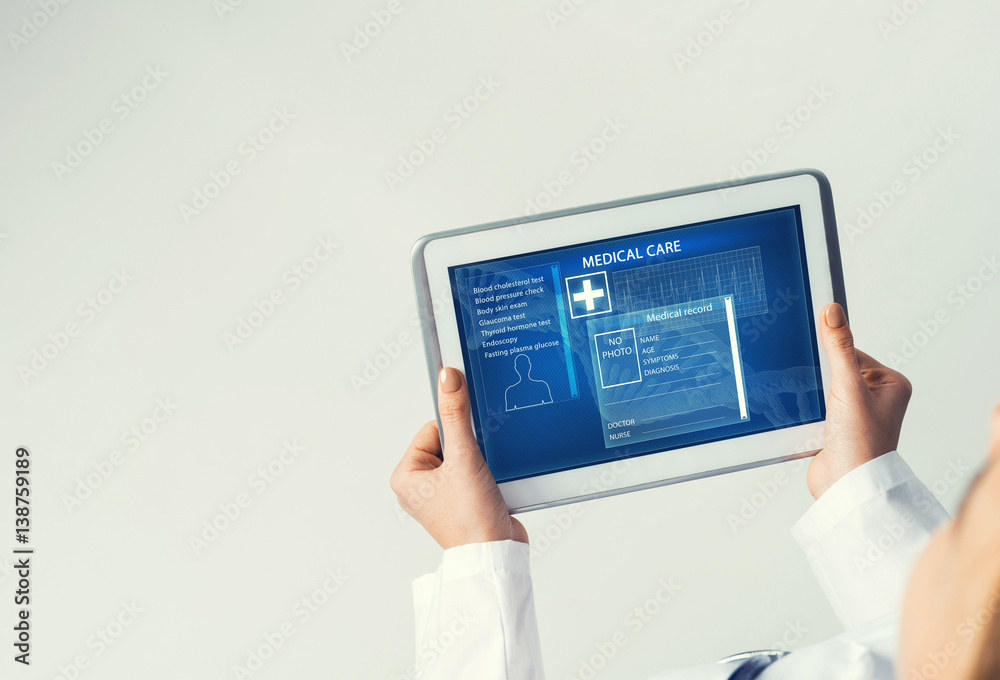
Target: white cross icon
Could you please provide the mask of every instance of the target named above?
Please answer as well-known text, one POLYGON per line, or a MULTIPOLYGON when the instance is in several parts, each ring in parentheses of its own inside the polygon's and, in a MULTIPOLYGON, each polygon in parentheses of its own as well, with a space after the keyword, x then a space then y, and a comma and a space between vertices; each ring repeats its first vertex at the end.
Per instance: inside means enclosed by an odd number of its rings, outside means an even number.
POLYGON ((591 311, 595 309, 594 299, 599 298, 604 296, 604 289, 596 289, 592 290, 590 278, 583 281, 583 291, 575 294, 573 296, 574 301, 586 301, 586 307, 587 311, 591 311))

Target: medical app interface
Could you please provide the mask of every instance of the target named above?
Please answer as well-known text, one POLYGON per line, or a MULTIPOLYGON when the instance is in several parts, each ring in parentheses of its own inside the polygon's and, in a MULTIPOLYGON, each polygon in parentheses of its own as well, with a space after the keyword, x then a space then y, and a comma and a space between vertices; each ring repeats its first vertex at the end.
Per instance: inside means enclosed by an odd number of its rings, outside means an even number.
POLYGON ((449 269, 472 399, 477 438, 498 483, 822 420, 825 416, 799 209, 794 206, 759 213, 454 267, 449 269))

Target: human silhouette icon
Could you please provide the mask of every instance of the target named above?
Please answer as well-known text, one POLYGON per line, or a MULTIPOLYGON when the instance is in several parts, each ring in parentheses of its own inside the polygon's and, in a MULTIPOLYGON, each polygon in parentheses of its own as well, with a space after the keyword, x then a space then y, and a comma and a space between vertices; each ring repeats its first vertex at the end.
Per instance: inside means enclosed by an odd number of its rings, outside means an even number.
POLYGON ((505 396, 505 402, 507 411, 545 404, 553 402, 549 386, 545 381, 532 379, 530 375, 532 366, 530 359, 526 354, 520 354, 515 357, 514 366, 520 380, 506 389, 505 396))

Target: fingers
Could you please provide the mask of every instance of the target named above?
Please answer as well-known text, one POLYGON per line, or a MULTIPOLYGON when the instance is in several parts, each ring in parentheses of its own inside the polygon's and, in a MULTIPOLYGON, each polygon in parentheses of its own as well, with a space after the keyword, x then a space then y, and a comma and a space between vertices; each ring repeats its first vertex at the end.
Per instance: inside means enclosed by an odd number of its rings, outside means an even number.
POLYGON ((906 392, 907 398, 912 394, 912 384, 906 376, 899 372, 884 365, 863 351, 855 349, 858 363, 863 375, 869 386, 882 385, 891 385, 906 392))
POLYGON ((466 382, 461 372, 453 368, 443 368, 439 375, 438 386, 438 408, 446 450, 446 457, 458 459, 472 454, 478 455, 478 444, 475 437, 472 423, 470 402, 466 382))
POLYGON ((418 432, 412 441, 404 457, 409 456, 415 457, 419 454, 427 454, 440 459, 441 453, 441 446, 440 435, 436 421, 430 421, 423 426, 418 432))
POLYGON ((432 421, 423 426, 411 442, 390 477, 390 487, 398 494, 404 494, 409 484, 410 478, 414 472, 434 469, 441 464, 440 454, 441 450, 439 437, 436 422, 432 421))
POLYGON ((838 303, 829 304, 822 312, 821 339, 830 361, 832 373, 832 390, 840 387, 850 389, 858 389, 865 386, 854 344, 853 335, 847 321, 845 312, 838 303))
POLYGON ((863 371, 878 369, 887 369, 887 367, 866 353, 859 349, 855 348, 855 353, 860 370, 863 371))

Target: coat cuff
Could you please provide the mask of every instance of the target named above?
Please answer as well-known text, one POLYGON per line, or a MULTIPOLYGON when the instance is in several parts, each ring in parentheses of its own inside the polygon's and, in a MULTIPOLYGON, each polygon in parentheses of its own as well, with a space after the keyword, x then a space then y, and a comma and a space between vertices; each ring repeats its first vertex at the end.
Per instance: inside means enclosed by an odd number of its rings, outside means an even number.
POLYGON ((432 599, 436 582, 439 577, 443 583, 476 575, 491 573, 530 573, 530 554, 529 545, 519 541, 506 540, 467 544, 450 548, 444 551, 438 570, 418 577, 412 583, 414 602, 416 607, 426 606, 432 599))
POLYGON ((884 495, 887 491, 918 478, 897 451, 893 450, 850 471, 835 483, 814 503, 791 529, 793 536, 800 545, 804 547, 821 539, 847 515, 869 500, 884 495))

